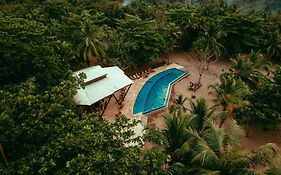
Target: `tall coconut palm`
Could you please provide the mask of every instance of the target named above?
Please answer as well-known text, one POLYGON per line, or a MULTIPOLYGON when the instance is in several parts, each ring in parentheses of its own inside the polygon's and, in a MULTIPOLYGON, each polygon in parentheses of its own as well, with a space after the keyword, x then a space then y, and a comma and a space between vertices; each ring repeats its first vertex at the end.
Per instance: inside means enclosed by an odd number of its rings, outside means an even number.
MULTIPOLYGON (((222 53, 225 49, 223 45, 219 42, 226 34, 222 29, 221 27, 213 23, 211 23, 204 31, 202 34, 194 44, 194 48, 201 48, 204 50, 209 50, 211 57, 215 60, 219 59, 221 57, 222 53)), ((211 61, 210 59, 209 61, 211 61)))
POLYGON ((222 29, 221 27, 213 23, 211 23, 208 27, 204 29, 204 31, 199 37, 193 44, 193 48, 199 55, 200 61, 199 72, 200 76, 198 81, 200 82, 201 78, 201 76, 205 68, 205 67, 209 68, 210 63, 217 61, 221 56, 223 51, 225 50, 224 46, 222 45, 220 41, 226 34, 222 29))
MULTIPOLYGON (((228 75, 226 74, 221 76, 220 80, 220 84, 218 83, 217 83, 208 87, 214 89, 214 90, 216 94, 215 102, 223 107, 223 111, 227 111, 229 117, 232 113, 234 109, 238 109, 248 104, 247 97, 249 94, 249 90, 245 83, 239 78, 238 78, 233 75, 228 75)), ((220 125, 221 127, 224 121, 225 120, 222 120, 220 125)))
POLYGON ((251 50, 251 52, 249 55, 243 56, 242 56, 239 54, 237 58, 233 59, 231 59, 232 63, 231 66, 231 70, 234 74, 236 77, 240 78, 246 83, 251 86, 253 82, 250 75, 253 73, 261 73, 261 70, 265 70, 269 75, 269 73, 271 65, 272 64, 264 62, 264 60, 263 55, 258 52, 251 50))
POLYGON ((86 24, 82 24, 81 33, 81 37, 78 45, 77 46, 78 53, 82 56, 87 63, 88 66, 90 66, 90 64, 94 56, 96 57, 98 62, 101 63, 103 62, 103 58, 105 57, 105 52, 107 48, 107 46, 103 40, 105 36, 105 35, 104 31, 100 28, 91 24, 88 22, 84 23, 86 24))
POLYGON ((244 57, 239 54, 237 57, 238 58, 231 59, 231 70, 234 74, 236 76, 242 79, 243 80, 248 79, 251 73, 252 73, 252 68, 250 63, 249 65, 249 61, 247 61, 245 57, 244 57))
POLYGON ((265 45, 267 46, 267 49, 266 50, 270 57, 278 59, 279 58, 280 60, 281 54, 281 35, 279 30, 277 30, 269 34, 268 40, 267 38, 265 45))
POLYGON ((180 95, 175 99, 173 99, 173 101, 174 105, 170 107, 170 112, 174 112, 178 114, 178 113, 185 112, 186 110, 186 106, 185 108, 184 104, 187 99, 188 98, 184 97, 182 94, 180 95))
MULTIPOLYGON (((183 111, 181 105, 177 108, 172 108, 178 110, 178 111, 173 110, 169 113, 164 116, 165 118, 166 127, 164 131, 168 141, 169 145, 169 151, 173 156, 175 158, 181 158, 184 153, 188 147, 185 147, 189 144, 184 142, 190 138, 190 134, 187 134, 186 129, 190 128, 197 131, 198 133, 203 132, 207 124, 205 124, 213 118, 214 109, 208 109, 205 99, 200 98, 195 101, 190 100, 190 108, 189 110, 190 114, 187 114, 186 111, 183 111)), ((178 104, 182 105, 185 100, 187 99, 182 96, 180 96, 175 100, 178 104)))
POLYGON ((184 149, 185 154, 181 154, 185 157, 184 161, 174 163, 168 171, 170 174, 190 174, 194 175, 209 174, 222 174, 226 175, 249 174, 258 174, 259 170, 255 167, 266 166, 272 166, 272 172, 276 170, 279 174, 277 167, 272 165, 273 161, 278 158, 278 149, 276 145, 272 144, 264 145, 251 152, 244 149, 239 144, 244 135, 243 130, 232 120, 226 124, 224 128, 221 128, 210 120, 206 121, 206 129, 201 133, 189 127, 185 131, 188 136, 188 140, 183 145, 180 149, 184 149))
POLYGON ((189 104, 191 109, 190 110, 191 114, 193 115, 190 124, 192 128, 197 130, 198 131, 202 131, 204 128, 206 121, 212 119, 213 115, 215 109, 208 109, 206 102, 207 101, 203 98, 199 98, 194 101, 192 100, 191 99, 189 104))
POLYGON ((164 115, 166 127, 163 132, 168 142, 167 151, 172 154, 179 148, 180 148, 187 139, 186 131, 185 131, 189 122, 189 119, 186 114, 183 114, 179 116, 176 115, 176 113, 168 113, 164 115))
POLYGON ((268 144, 260 147, 252 152, 249 152, 239 146, 239 142, 243 134, 243 130, 238 127, 234 122, 229 122, 223 129, 210 121, 209 126, 200 137, 196 133, 192 131, 196 140, 195 148, 192 151, 192 157, 191 162, 193 169, 192 174, 246 174, 254 174, 259 171, 254 167, 262 166, 266 166, 270 164, 274 158, 276 158, 278 149, 276 145, 272 144, 268 144))
POLYGON ((262 70, 266 71, 267 75, 269 75, 270 70, 271 66, 272 66, 270 62, 265 62, 264 57, 261 53, 253 51, 252 49, 249 55, 249 61, 251 64, 253 71, 254 72, 260 72, 262 70))
POLYGON ((251 51, 248 57, 248 61, 250 62, 253 72, 258 72, 262 70, 264 70, 268 72, 270 68, 271 64, 269 62, 265 62, 264 57, 260 52, 258 52, 251 50, 251 51))

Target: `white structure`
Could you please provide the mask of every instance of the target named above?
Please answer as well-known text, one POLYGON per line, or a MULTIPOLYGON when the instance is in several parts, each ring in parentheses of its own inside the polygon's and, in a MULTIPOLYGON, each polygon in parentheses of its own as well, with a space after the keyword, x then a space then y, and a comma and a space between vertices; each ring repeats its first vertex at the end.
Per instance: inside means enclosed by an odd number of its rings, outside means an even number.
MULTIPOLYGON (((86 75, 86 79, 84 80, 85 86, 85 88, 80 87, 77 92, 77 93, 74 97, 74 99, 77 105, 91 106, 93 104, 107 97, 110 97, 105 107, 105 109, 112 96, 114 97, 116 101, 120 104, 120 103, 114 95, 115 92, 128 86, 130 86, 129 87, 121 100, 121 102, 122 102, 130 87, 133 82, 130 78, 127 77, 121 69, 116 66, 103 68, 100 66, 93 66, 88 68, 87 68, 74 72, 74 75, 79 77, 79 74, 83 73, 86 75)), ((101 115, 102 115, 104 111, 103 111, 101 115)))

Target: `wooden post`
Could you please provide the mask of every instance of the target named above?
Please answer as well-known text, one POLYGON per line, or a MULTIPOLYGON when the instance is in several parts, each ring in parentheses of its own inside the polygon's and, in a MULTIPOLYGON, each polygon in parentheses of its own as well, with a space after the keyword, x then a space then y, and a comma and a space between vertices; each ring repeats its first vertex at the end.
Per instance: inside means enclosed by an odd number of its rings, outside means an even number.
POLYGON ((109 98, 109 99, 106 103, 101 114, 99 116, 102 118, 103 115, 111 99, 113 95, 112 94, 109 98))

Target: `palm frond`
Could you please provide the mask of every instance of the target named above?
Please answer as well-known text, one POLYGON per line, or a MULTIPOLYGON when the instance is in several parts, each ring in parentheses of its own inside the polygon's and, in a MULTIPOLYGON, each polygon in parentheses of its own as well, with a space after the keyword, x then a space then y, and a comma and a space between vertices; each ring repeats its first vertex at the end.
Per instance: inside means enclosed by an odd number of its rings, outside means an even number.
POLYGON ((209 121, 208 124, 208 129, 207 129, 203 132, 202 136, 206 142, 207 142, 209 147, 214 151, 217 156, 221 156, 221 154, 224 148, 223 140, 225 135, 223 131, 218 125, 211 121, 209 121))
POLYGON ((231 173, 231 174, 236 175, 264 175, 264 173, 262 171, 254 169, 255 168, 236 168, 232 170, 231 173))
POLYGON ((238 77, 238 79, 233 75, 226 74, 226 75, 220 77, 221 84, 217 84, 219 83, 209 86, 209 88, 213 88, 215 90, 216 94, 215 102, 218 102, 223 106, 224 110, 227 110, 231 112, 234 109, 236 109, 241 107, 247 104, 247 102, 245 99, 249 93, 249 90, 245 83, 240 79, 238 77))
POLYGON ((182 175, 185 168, 186 168, 185 165, 179 162, 175 162, 177 163, 173 163, 166 171, 167 174, 170 175, 182 175))
POLYGON ((264 145, 261 146, 255 150, 253 152, 252 159, 251 157, 252 164, 256 165, 260 164, 261 165, 270 165, 273 159, 274 160, 279 155, 278 152, 278 148, 275 144, 271 143, 266 143, 268 144, 264 145))
POLYGON ((176 156, 181 159, 186 155, 192 150, 193 139, 188 139, 182 146, 175 151, 176 156))
POLYGON ((193 159, 192 157, 191 163, 198 164, 196 165, 201 165, 203 167, 214 167, 218 166, 218 163, 219 159, 214 151, 209 147, 207 142, 203 141, 199 141, 198 143, 197 141, 196 152, 194 154, 193 159))
POLYGON ((231 172, 237 168, 248 168, 253 169, 253 167, 251 163, 251 158, 249 155, 249 153, 245 148, 238 145, 228 145, 228 146, 224 148, 224 150, 220 159, 221 167, 223 169, 229 169, 227 170, 231 172))
POLYGON ((187 140, 187 136, 186 129, 188 125, 190 119, 185 115, 178 117, 177 116, 175 113, 169 113, 164 116, 165 120, 166 126, 163 132, 167 139, 169 144, 169 151, 173 152, 174 151, 180 147, 181 147, 183 143, 187 140))
POLYGON ((280 175, 281 173, 281 157, 279 154, 278 157, 274 160, 272 161, 271 165, 270 165, 268 170, 266 172, 267 175, 280 175))
POLYGON ((204 129, 207 120, 211 120, 213 116, 213 114, 215 110, 214 108, 212 109, 208 109, 207 106, 205 99, 201 98, 198 99, 197 98, 195 102, 191 100, 190 101, 190 106, 191 110, 190 111, 192 115, 193 113, 192 118, 190 124, 190 126, 194 129, 195 129, 199 132, 204 129))
POLYGON ((240 143, 240 142, 245 136, 244 130, 239 127, 235 120, 230 120, 225 124, 223 129, 225 133, 224 140, 224 144, 225 148, 226 146, 240 143))

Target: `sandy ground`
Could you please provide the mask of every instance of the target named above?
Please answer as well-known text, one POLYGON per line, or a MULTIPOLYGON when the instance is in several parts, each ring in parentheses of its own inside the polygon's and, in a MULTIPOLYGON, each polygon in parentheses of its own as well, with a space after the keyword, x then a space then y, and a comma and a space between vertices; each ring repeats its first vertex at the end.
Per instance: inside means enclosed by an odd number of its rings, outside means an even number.
MULTIPOLYGON (((274 143, 279 147, 279 151, 281 155, 281 126, 279 126, 279 129, 271 131, 263 131, 254 126, 250 126, 250 128, 249 137, 244 139, 242 142, 242 146, 243 145, 249 149, 253 149, 265 144, 270 143, 274 143)), ((246 132, 246 127, 245 130, 246 132)))
MULTIPOLYGON (((194 54, 188 53, 175 53, 169 56, 169 62, 178 64, 185 67, 188 73, 189 71, 189 76, 185 78, 178 82, 173 86, 170 100, 170 104, 172 104, 171 100, 177 98, 177 96, 181 94, 191 100, 192 95, 192 91, 188 90, 191 82, 196 83, 199 79, 199 70, 200 62, 194 54)), ((208 70, 203 71, 201 81, 202 85, 195 93, 196 98, 204 97, 207 101, 209 107, 214 105, 213 99, 213 95, 209 92, 212 90, 207 87, 210 85, 219 82, 219 75, 229 70, 229 63, 227 62, 219 61, 215 63, 210 65, 208 70)), ((166 112, 165 110, 156 114, 150 115, 147 123, 155 125, 161 129, 165 126, 163 122, 162 115, 166 112)), ((188 106, 188 102, 187 100, 185 106, 188 106)))
MULTIPOLYGON (((190 99, 192 94, 188 89, 190 82, 197 82, 199 78, 199 68, 200 62, 194 54, 190 53, 174 53, 169 56, 169 60, 167 60, 170 64, 155 69, 155 73, 153 73, 147 78, 142 78, 134 81, 134 83, 131 88, 126 97, 124 102, 124 106, 120 109, 114 99, 111 100, 105 113, 103 118, 107 120, 111 121, 115 120, 115 114, 119 112, 119 111, 129 117, 135 119, 142 120, 143 125, 153 125, 158 127, 162 130, 165 126, 165 124, 162 116, 167 112, 167 109, 164 109, 156 113, 150 114, 147 116, 133 116, 132 111, 133 105, 136 97, 143 84, 152 76, 158 72, 162 70, 170 68, 176 66, 172 63, 182 66, 185 71, 189 72, 189 76, 186 77, 177 82, 172 88, 171 92, 171 96, 169 104, 170 106, 172 104, 172 100, 181 94, 190 99)), ((210 64, 209 69, 204 71, 202 74, 202 80, 201 78, 202 85, 195 93, 196 98, 204 97, 207 101, 209 107, 214 105, 213 99, 214 97, 208 87, 210 85, 219 82, 219 75, 229 70, 230 64, 228 61, 217 61, 216 63, 210 64)), ((249 149, 253 149, 261 145, 268 143, 277 143, 281 149, 281 130, 267 132, 261 131, 254 127, 251 127, 249 137, 244 139, 241 143, 249 149)), ((186 102, 185 106, 188 106, 188 102, 186 102)))

